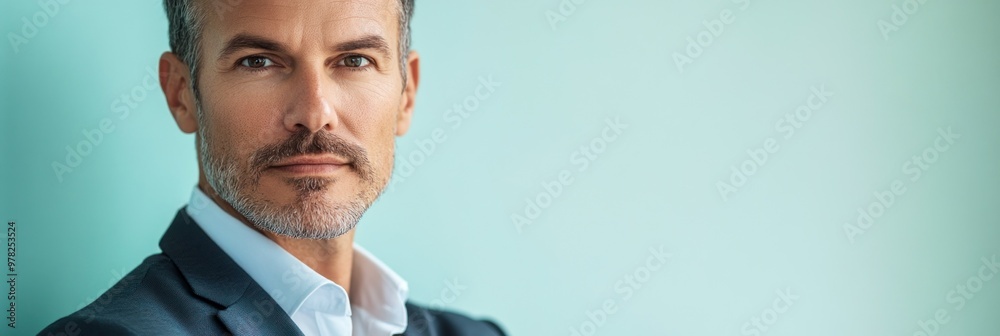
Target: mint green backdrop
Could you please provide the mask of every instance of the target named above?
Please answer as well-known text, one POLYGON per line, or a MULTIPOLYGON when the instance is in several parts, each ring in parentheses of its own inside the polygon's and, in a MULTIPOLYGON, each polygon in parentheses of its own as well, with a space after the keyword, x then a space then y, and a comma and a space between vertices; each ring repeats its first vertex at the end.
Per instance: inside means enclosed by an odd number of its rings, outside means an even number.
MULTIPOLYGON (((414 124, 409 134, 399 140, 394 184, 362 219, 357 239, 410 282, 412 300, 496 319, 515 335, 1000 335, 1000 276, 987 264, 999 254, 1000 148, 1000 2, 984 0, 944 1, 637 0, 417 1, 413 47, 422 53, 422 73, 414 124)), ((17 222, 17 325, 2 334, 29 334, 91 301, 152 252, 176 210, 185 204, 197 175, 193 137, 176 129, 157 85, 146 80, 167 45, 166 21, 159 1, 68 1, 50 16, 36 1, 3 1, 0 136, 2 140, 0 219, 17 222), (67 145, 87 152, 69 173, 56 174, 52 163, 66 164, 67 145)))

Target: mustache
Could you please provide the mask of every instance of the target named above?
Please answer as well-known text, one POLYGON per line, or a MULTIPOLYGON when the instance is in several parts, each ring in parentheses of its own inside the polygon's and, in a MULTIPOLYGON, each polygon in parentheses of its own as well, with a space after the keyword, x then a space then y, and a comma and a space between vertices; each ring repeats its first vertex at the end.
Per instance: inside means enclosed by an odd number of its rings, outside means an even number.
POLYGON ((337 155, 347 160, 352 168, 365 180, 371 179, 374 174, 366 150, 334 134, 322 131, 313 133, 303 129, 281 142, 265 146, 255 152, 251 161, 253 169, 259 172, 285 159, 296 156, 307 155, 332 154, 337 155))

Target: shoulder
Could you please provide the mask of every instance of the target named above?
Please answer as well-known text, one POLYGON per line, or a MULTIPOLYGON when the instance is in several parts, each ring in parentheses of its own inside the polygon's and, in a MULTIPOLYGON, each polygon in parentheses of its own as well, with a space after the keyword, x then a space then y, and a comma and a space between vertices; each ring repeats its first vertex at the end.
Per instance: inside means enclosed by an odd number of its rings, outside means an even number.
POLYGON ((494 322, 488 320, 471 318, 462 314, 425 307, 410 302, 406 302, 406 307, 408 315, 408 323, 407 330, 423 331, 430 336, 462 336, 466 335, 487 336, 502 336, 506 335, 502 328, 494 322))
POLYGON ((39 335, 137 335, 152 330, 163 332, 178 331, 178 321, 163 318, 184 309, 178 305, 190 302, 191 295, 186 288, 182 276, 170 259, 162 254, 157 254, 149 257, 91 303, 79 310, 54 322, 41 331, 39 335))

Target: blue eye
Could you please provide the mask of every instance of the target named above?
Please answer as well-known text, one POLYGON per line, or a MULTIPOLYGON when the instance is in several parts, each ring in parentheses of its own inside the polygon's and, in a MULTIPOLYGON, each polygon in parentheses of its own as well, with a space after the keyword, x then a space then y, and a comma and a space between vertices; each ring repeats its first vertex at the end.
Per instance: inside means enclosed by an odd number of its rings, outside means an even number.
POLYGON ((244 58, 240 61, 240 65, 246 67, 254 69, 259 69, 274 65, 274 62, 266 57, 260 56, 252 56, 244 58))

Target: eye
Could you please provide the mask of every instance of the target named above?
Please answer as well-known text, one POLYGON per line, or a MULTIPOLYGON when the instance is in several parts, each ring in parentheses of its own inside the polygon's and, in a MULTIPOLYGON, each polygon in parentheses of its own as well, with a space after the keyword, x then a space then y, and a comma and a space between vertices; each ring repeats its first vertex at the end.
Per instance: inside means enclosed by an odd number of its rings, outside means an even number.
POLYGON ((344 58, 340 61, 338 65, 341 65, 350 68, 364 68, 370 64, 370 60, 364 56, 356 55, 352 55, 344 58))
POLYGON ((239 64, 244 67, 255 69, 260 69, 274 65, 274 62, 268 58, 263 56, 250 56, 242 59, 239 64))

